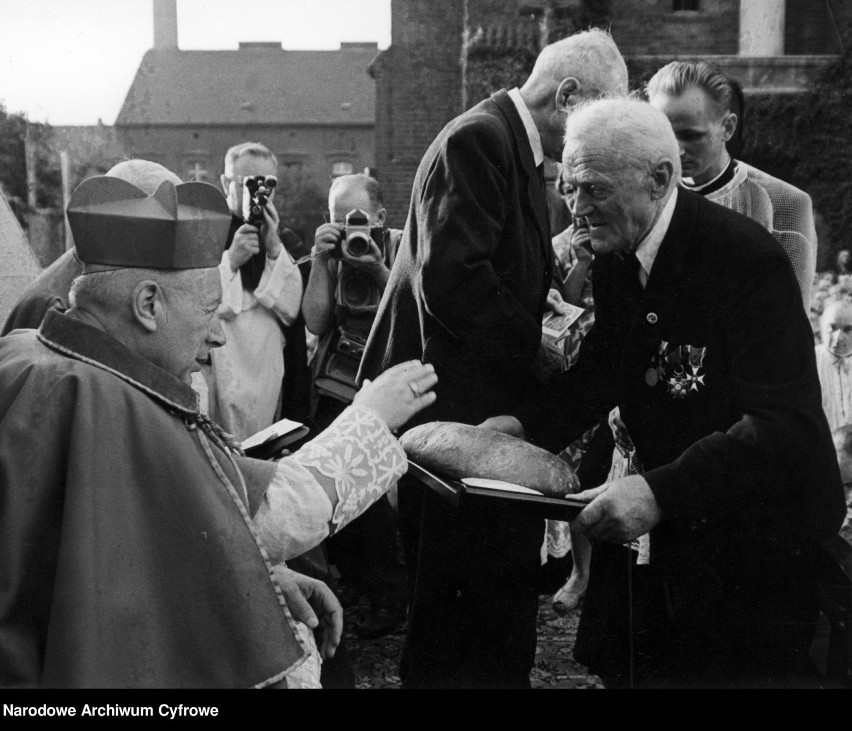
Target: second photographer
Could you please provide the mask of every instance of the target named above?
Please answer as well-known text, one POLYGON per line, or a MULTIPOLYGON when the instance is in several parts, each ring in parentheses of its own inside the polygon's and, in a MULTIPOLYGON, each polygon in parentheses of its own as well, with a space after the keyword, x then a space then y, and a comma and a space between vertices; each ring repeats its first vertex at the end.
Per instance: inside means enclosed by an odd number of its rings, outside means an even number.
MULTIPOLYGON (((313 361, 312 422, 317 429, 324 429, 349 404, 357 389, 355 380, 364 346, 393 263, 402 231, 387 228, 380 186, 374 178, 364 174, 352 174, 335 178, 329 192, 329 222, 317 228, 313 252, 314 259, 302 304, 302 310, 307 328, 321 339, 313 361)), ((394 630, 404 619, 406 608, 404 567, 399 556, 395 513, 385 496, 344 530, 327 542, 329 558, 337 567, 353 602, 366 595, 370 609, 360 626, 361 634, 368 637, 382 635, 394 630)))

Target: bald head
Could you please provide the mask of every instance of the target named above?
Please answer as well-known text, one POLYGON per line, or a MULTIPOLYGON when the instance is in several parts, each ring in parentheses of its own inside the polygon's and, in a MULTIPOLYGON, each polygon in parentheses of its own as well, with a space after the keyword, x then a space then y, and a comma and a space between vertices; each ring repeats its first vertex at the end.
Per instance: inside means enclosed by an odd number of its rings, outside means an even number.
POLYGON ((176 185, 182 182, 179 177, 160 164, 151 161, 139 159, 134 159, 121 162, 113 166, 105 175, 122 179, 135 185, 148 194, 153 194, 162 182, 168 181, 176 185))
POLYGON ((565 143, 562 160, 569 208, 576 218, 584 218, 588 224, 593 248, 596 252, 634 251, 656 223, 678 180, 680 171, 677 142, 665 116, 645 102, 626 100, 598 100, 577 108, 566 123, 565 143))
POLYGON ((562 129, 565 117, 577 104, 603 97, 624 97, 628 90, 628 76, 625 62, 609 33, 597 28, 572 35, 545 47, 539 55, 530 76, 520 91, 540 134, 545 154, 558 161, 561 151, 562 129))
POLYGON ((343 224, 347 214, 354 209, 361 209, 367 214, 370 224, 376 226, 383 226, 386 219, 386 211, 384 207, 381 188, 377 180, 365 174, 359 173, 341 176, 334 179, 329 191, 329 211, 332 222, 343 224))

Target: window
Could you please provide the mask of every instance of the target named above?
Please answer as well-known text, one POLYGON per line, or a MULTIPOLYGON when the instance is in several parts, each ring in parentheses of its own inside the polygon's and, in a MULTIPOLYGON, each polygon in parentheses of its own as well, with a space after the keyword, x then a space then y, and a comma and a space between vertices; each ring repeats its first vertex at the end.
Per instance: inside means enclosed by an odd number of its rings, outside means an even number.
POLYGON ((301 161, 285 161, 279 163, 279 168, 284 176, 296 177, 301 175, 305 164, 301 161))
POLYGON ((673 12, 687 11, 696 12, 700 10, 700 0, 673 0, 673 12))
POLYGON ((202 183, 209 183, 213 182, 213 177, 207 167, 205 160, 191 160, 186 163, 186 172, 184 176, 184 180, 195 181, 202 183))
POLYGON ((332 177, 337 177, 354 173, 354 165, 349 161, 337 161, 332 164, 332 177))
POLYGON ((208 150, 201 149, 185 151, 182 156, 183 178, 187 181, 214 182, 214 176, 211 170, 210 161, 211 157, 208 150))

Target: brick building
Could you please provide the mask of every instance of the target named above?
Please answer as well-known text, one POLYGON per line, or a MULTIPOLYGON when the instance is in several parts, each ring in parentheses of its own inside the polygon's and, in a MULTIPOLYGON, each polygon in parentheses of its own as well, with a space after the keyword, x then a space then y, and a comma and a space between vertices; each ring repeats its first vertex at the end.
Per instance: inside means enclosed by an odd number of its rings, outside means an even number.
MULTIPOLYGON (((375 85, 366 70, 378 53, 377 43, 342 43, 338 51, 287 51, 278 43, 240 43, 238 50, 183 51, 178 46, 176 0, 153 0, 154 46, 144 55, 114 125, 53 127, 46 153, 58 168, 62 157, 66 193, 90 175, 101 174, 123 159, 143 157, 162 164, 186 180, 200 180, 219 185, 226 150, 241 141, 255 141, 265 143, 278 157, 281 194, 276 198, 284 221, 305 240, 322 223, 328 187, 333 176, 375 167, 375 85)), ((68 237, 60 208, 37 210, 28 215, 30 244, 43 267, 65 250, 68 237)))
POLYGON ((278 158, 280 183, 289 196, 302 196, 309 209, 298 222, 289 221, 304 236, 322 221, 323 201, 332 177, 374 166, 375 87, 366 70, 378 51, 377 43, 342 43, 339 51, 287 51, 278 43, 240 43, 237 51, 180 51, 177 41, 176 0, 154 0, 154 47, 145 54, 115 123, 117 137, 127 156, 154 160, 185 178, 218 184, 226 149, 242 141, 258 141, 268 146, 278 158))
POLYGON ((814 3, 807 0, 517 0, 392 0, 391 46, 379 55, 370 69, 376 81, 376 164, 385 190, 391 220, 400 226, 406 214, 412 181, 418 163, 429 144, 447 121, 502 86, 511 87, 524 81, 541 46, 591 25, 609 27, 631 70, 655 70, 674 58, 705 58, 717 62, 742 83, 746 93, 767 92, 791 93, 802 90, 841 51, 837 25, 851 13, 841 0, 814 3))

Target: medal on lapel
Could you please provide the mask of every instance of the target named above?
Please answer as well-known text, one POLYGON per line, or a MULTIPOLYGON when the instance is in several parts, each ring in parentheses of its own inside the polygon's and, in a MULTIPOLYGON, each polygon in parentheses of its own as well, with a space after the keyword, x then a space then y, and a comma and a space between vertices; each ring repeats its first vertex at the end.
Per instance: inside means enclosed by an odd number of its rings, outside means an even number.
POLYGON ((661 341, 657 353, 651 358, 651 362, 649 367, 644 374, 646 384, 650 387, 655 387, 659 381, 663 379, 665 375, 665 356, 668 345, 668 341, 661 341))
POLYGON ((666 358, 668 369, 671 375, 667 380, 667 389, 670 396, 676 399, 685 399, 689 393, 698 391, 700 386, 704 385, 704 375, 701 371, 707 347, 698 347, 690 345, 677 346, 666 358))
POLYGON ((673 375, 668 379, 667 386, 669 395, 677 399, 684 399, 689 389, 689 375, 684 372, 683 366, 678 366, 675 370, 673 375))

